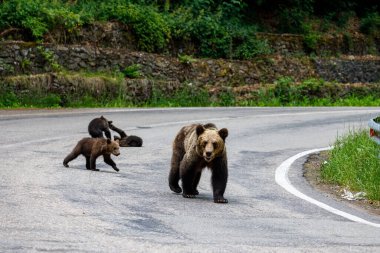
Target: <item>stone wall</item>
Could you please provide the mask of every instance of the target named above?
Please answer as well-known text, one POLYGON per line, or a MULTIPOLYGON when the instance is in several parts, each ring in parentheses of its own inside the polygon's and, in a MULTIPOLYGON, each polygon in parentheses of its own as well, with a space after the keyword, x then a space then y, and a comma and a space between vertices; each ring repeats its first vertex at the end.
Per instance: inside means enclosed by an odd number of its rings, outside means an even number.
MULTIPOLYGON (((372 38, 359 33, 333 34, 328 34, 321 36, 315 34, 316 46, 312 49, 306 44, 304 35, 290 34, 256 33, 257 38, 267 41, 274 54, 290 55, 308 54, 312 52, 318 55, 331 55, 344 54, 355 55, 380 54, 380 38, 372 38)), ((80 30, 73 33, 68 33, 61 29, 53 31, 45 39, 45 41, 56 44, 60 44, 71 45, 75 44, 88 45, 95 45, 98 47, 105 47, 121 49, 136 50, 136 39, 128 26, 118 22, 97 22, 90 25, 87 25, 80 30)), ((198 55, 198 50, 192 41, 170 41, 165 52, 175 57, 179 53, 191 55, 198 55)))
POLYGON ((375 82, 380 80, 380 57, 376 56, 371 57, 359 56, 340 57, 336 58, 308 57, 301 57, 278 55, 274 55, 247 61, 212 59, 198 59, 190 64, 182 63, 175 57, 132 51, 125 49, 117 49, 97 47, 82 45, 67 45, 3 42, 0 46, 0 76, 7 76, 23 74, 33 74, 44 73, 63 69, 71 71, 109 71, 120 70, 133 64, 140 64, 143 76, 150 79, 183 82, 191 82, 197 85, 236 86, 259 83, 272 83, 279 78, 285 76, 291 76, 297 81, 313 77, 322 78, 328 81, 337 81, 345 83, 364 82, 375 82))
POLYGON ((329 55, 333 55, 335 56, 339 54, 354 55, 358 55, 379 54, 380 50, 379 38, 372 38, 365 36, 362 34, 353 34, 347 35, 340 34, 319 36, 315 37, 316 47, 312 48, 306 44, 304 35, 288 34, 257 33, 257 37, 267 41, 270 47, 274 53, 284 55, 300 55, 312 53, 322 56, 329 55))

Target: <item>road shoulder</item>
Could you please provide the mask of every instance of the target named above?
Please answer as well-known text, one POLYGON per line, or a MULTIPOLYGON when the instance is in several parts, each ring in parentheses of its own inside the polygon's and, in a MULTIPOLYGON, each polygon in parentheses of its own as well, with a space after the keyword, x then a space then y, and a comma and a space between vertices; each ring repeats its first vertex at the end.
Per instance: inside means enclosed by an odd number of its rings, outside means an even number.
POLYGON ((337 185, 333 184, 329 184, 323 181, 321 177, 321 168, 323 163, 328 160, 328 151, 320 151, 322 152, 310 154, 303 165, 303 175, 312 187, 314 188, 328 197, 332 198, 349 206, 356 209, 363 210, 371 214, 380 216, 380 201, 370 201, 366 199, 348 200, 342 197, 344 191, 344 187, 337 185))

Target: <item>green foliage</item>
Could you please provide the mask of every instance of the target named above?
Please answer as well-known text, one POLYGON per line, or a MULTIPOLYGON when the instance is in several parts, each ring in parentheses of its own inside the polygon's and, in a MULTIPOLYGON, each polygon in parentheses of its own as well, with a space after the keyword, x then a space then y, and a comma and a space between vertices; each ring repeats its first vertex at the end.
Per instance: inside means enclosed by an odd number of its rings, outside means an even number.
POLYGON ((68 32, 72 32, 76 31, 79 27, 83 25, 83 21, 80 14, 75 13, 71 11, 64 6, 58 6, 55 8, 48 8, 44 9, 45 14, 46 16, 46 20, 49 25, 51 29, 58 28, 64 29, 68 31, 68 32))
POLYGON ((324 164, 322 170, 322 178, 329 182, 336 183, 342 186, 347 187, 353 191, 365 191, 369 199, 376 200, 380 200, 380 161, 379 157, 380 151, 380 146, 369 138, 367 130, 361 130, 356 132, 352 131, 346 135, 338 138, 335 143, 333 148, 330 153, 330 158, 328 163, 324 164))
POLYGON ((252 100, 238 102, 238 105, 249 106, 377 106, 380 102, 380 92, 376 92, 379 86, 374 85, 372 89, 365 87, 354 87, 349 90, 347 90, 344 86, 318 79, 313 78, 304 80, 300 83, 296 83, 291 77, 282 77, 276 81, 273 88, 259 90, 251 92, 252 100))
POLYGON ((141 71, 140 73, 141 65, 139 64, 133 64, 129 66, 128 66, 121 71, 123 73, 124 77, 131 78, 137 78, 141 76, 141 71))
POLYGON ((313 24, 309 23, 306 22, 302 24, 302 31, 304 35, 304 39, 303 43, 305 47, 308 52, 315 52, 318 46, 320 39, 321 36, 316 32, 313 30, 312 25, 313 24))
POLYGON ((25 90, 25 91, 20 93, 16 93, 14 87, 8 84, 2 84, 0 90, 0 108, 8 108, 31 107, 47 108, 56 107, 61 107, 61 99, 59 95, 55 94, 49 94, 41 92, 25 90))
POLYGON ((69 10, 65 4, 57 0, 53 1, 35 0, 34 1, 28 0, 5 0, 0 6, 0 30, 9 27, 15 27, 24 29, 31 34, 32 37, 36 39, 42 39, 44 35, 51 29, 59 28, 62 29, 67 29, 70 33, 77 27, 82 25, 83 23, 79 14, 76 14, 69 10))
POLYGON ((58 72, 62 70, 63 69, 62 67, 57 61, 53 51, 51 51, 48 49, 42 46, 37 46, 37 49, 39 52, 43 57, 46 62, 47 62, 50 69, 51 70, 55 72, 58 72))
POLYGON ((282 103, 280 104, 286 104, 293 100, 294 100, 294 92, 295 94, 293 87, 290 85, 294 82, 292 78, 290 77, 283 77, 281 78, 275 82, 274 94, 277 99, 282 103))
POLYGON ((258 39, 255 34, 254 30, 244 29, 240 30, 236 28, 235 37, 231 38, 235 42, 232 46, 233 51, 231 53, 234 59, 240 59, 247 60, 252 59, 257 56, 268 55, 272 53, 272 51, 267 41, 262 39, 258 39))
POLYGON ((21 62, 21 67, 24 71, 28 69, 30 67, 31 63, 30 59, 26 58, 24 58, 21 62))
POLYGON ((17 96, 11 86, 5 84, 1 84, 0 87, 0 108, 16 107, 20 106, 20 103, 19 105, 17 96))
POLYGON ((135 4, 130 1, 122 0, 112 0, 110 1, 95 1, 82 3, 81 7, 86 10, 92 13, 93 18, 97 20, 117 20, 128 25, 136 37, 138 49, 150 52, 164 51, 171 36, 171 33, 164 14, 159 12, 154 5, 135 4))
POLYGON ((267 42, 256 37, 257 31, 269 29, 266 31, 300 33, 305 35, 305 45, 312 53, 316 49, 319 38, 318 28, 324 32, 335 25, 343 27, 351 17, 359 16, 364 17, 361 21, 361 30, 367 34, 376 35, 379 30, 379 21, 378 4, 365 0, 364 4, 360 0, 340 1, 291 0, 283 1, 262 0, 258 1, 230 0, 222 1, 212 0, 176 1, 164 0, 160 1, 152 0, 112 0, 108 1, 94 0, 80 0, 76 1, 56 0, 51 1, 37 0, 3 0, 0 5, 0 31, 10 28, 21 28, 24 39, 43 40, 52 29, 60 30, 64 34, 77 32, 80 27, 95 21, 118 21, 126 24, 136 42, 138 49, 150 52, 166 52, 171 45, 191 42, 197 50, 197 56, 218 58, 251 59, 257 56, 272 53, 267 42), (309 26, 310 21, 320 18, 324 20, 322 28, 309 26))
POLYGON ((149 6, 143 7, 137 5, 129 4, 126 9, 121 9, 119 13, 122 22, 126 23, 131 25, 134 32, 138 40, 138 47, 142 50, 144 50, 148 52, 163 51, 167 45, 170 38, 170 30, 163 16, 156 12, 154 8, 149 6))
POLYGON ((178 57, 180 63, 187 65, 191 65, 191 63, 196 62, 196 59, 192 58, 194 57, 190 55, 187 55, 179 54, 178 57))
POLYGON ((314 0, 294 0, 288 2, 290 3, 279 4, 279 8, 282 8, 279 14, 280 29, 284 32, 297 33, 302 33, 303 29, 303 24, 313 12, 313 6, 314 0))
POLYGON ((360 29, 362 32, 367 34, 374 35, 380 35, 380 16, 378 12, 370 12, 366 17, 361 20, 360 29))
POLYGON ((235 18, 228 19, 230 11, 227 11, 222 8, 218 8, 213 12, 206 11, 205 9, 200 9, 198 13, 194 13, 194 10, 190 9, 179 8, 172 13, 170 17, 170 26, 172 31, 172 36, 174 40, 187 40, 194 41, 198 46, 198 55, 207 57, 220 58, 251 59, 256 56, 270 53, 270 49, 267 42, 256 37, 257 27, 254 25, 247 25, 235 18))

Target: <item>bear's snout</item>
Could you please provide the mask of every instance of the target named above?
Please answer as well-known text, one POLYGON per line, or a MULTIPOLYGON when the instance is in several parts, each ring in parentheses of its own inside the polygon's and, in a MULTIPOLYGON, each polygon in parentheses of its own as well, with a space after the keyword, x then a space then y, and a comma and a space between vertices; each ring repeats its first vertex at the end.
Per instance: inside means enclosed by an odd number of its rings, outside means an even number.
POLYGON ((213 159, 213 153, 211 152, 204 152, 203 156, 205 161, 207 162, 211 162, 213 159))

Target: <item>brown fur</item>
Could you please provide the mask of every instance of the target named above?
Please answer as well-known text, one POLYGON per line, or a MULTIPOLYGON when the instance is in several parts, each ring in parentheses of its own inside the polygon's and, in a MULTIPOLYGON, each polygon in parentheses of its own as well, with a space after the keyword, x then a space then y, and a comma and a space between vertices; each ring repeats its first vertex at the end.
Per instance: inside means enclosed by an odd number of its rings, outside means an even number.
POLYGON ((104 131, 106 138, 111 139, 111 133, 108 125, 112 123, 112 121, 108 121, 105 117, 101 116, 101 117, 91 120, 88 126, 88 131, 91 137, 96 138, 100 138, 104 137, 103 134, 104 131))
POLYGON ((89 170, 94 170, 99 171, 96 168, 96 160, 99 156, 103 156, 104 162, 111 166, 114 170, 119 171, 115 163, 111 158, 111 154, 117 156, 120 154, 118 141, 111 141, 110 139, 98 138, 84 138, 80 140, 70 154, 64 159, 63 164, 65 167, 69 167, 68 163, 76 158, 81 154, 86 157, 86 168, 89 170))
POLYGON ((228 130, 225 128, 218 130, 214 124, 210 123, 204 125, 196 124, 183 127, 178 133, 173 143, 173 151, 171 163, 171 168, 169 176, 169 186, 171 190, 177 193, 182 193, 183 197, 189 198, 193 198, 198 194, 197 187, 201 176, 202 170, 206 167, 210 168, 212 172, 212 182, 214 202, 219 203, 227 203, 228 201, 223 197, 227 182, 228 175, 227 160, 227 156, 225 144, 225 140, 228 135, 228 130), (182 190, 178 183, 180 178, 182 182, 182 190))
POLYGON ((141 147, 143 143, 143 142, 142 138, 138 136, 132 135, 127 136, 127 135, 122 129, 118 128, 112 124, 112 121, 109 121, 109 128, 114 131, 118 133, 119 133, 120 137, 116 136, 114 136, 114 140, 119 140, 119 143, 120 147, 141 147))

